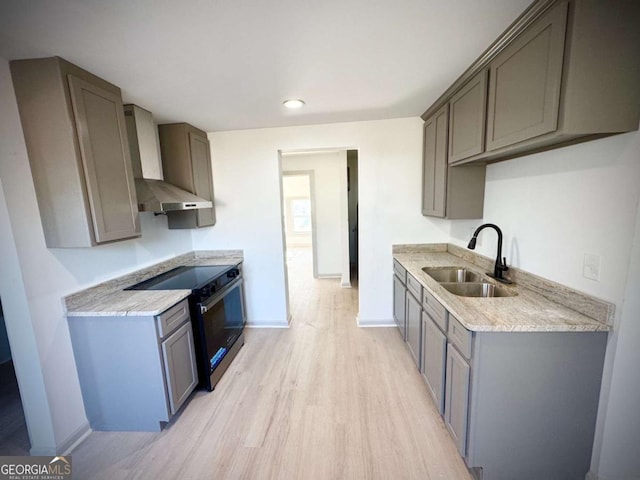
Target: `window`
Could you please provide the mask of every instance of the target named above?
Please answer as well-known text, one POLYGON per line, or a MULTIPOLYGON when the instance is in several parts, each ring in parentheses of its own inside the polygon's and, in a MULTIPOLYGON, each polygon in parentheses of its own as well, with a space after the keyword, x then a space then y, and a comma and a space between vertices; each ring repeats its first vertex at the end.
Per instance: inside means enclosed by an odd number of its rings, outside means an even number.
POLYGON ((305 234, 311 232, 311 206, 309 198, 289 198, 289 209, 291 222, 290 229, 291 233, 298 234, 305 234))

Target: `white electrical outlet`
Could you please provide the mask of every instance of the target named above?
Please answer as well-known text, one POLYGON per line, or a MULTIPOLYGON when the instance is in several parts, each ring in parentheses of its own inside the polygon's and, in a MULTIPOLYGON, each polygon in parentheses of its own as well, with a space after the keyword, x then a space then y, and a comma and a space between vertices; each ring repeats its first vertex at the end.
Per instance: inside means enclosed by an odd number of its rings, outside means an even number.
POLYGON ((583 270, 583 276, 588 279, 599 281, 600 275, 600 255, 584 253, 583 270))

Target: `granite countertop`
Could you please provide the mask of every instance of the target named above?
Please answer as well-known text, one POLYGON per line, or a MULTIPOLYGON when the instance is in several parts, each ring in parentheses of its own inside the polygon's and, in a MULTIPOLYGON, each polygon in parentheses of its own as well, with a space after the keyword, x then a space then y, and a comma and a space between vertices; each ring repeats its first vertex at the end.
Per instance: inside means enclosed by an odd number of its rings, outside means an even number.
POLYGON ((180 266, 236 265, 243 262, 243 251, 234 250, 232 251, 197 251, 187 253, 157 264, 99 284, 84 290, 71 294, 63 299, 63 304, 67 317, 126 316, 154 316, 162 313, 190 295, 191 290, 123 290, 128 287, 180 266))
MULTIPOLYGON (((510 269, 510 273, 518 278, 513 285, 499 285, 504 288, 517 292, 518 296, 485 298, 463 297, 452 294, 421 269, 425 267, 460 266, 483 274, 492 269, 493 259, 488 266, 487 259, 453 245, 441 244, 433 244, 421 246, 394 246, 393 257, 417 280, 452 314, 470 331, 514 332, 611 331, 614 305, 516 269, 510 269)), ((485 275, 482 281, 499 284, 485 275)))
POLYGON ((71 307, 66 313, 67 317, 124 316, 157 316, 189 296, 191 292, 190 290, 148 290, 146 291, 116 291, 102 297, 87 298, 86 302, 71 307))

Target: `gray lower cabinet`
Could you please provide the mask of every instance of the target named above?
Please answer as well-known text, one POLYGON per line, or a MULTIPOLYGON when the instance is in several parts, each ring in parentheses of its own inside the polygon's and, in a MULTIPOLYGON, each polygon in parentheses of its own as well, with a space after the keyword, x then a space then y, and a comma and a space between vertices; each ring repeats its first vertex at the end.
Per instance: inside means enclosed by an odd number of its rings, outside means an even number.
POLYGON ((407 296, 405 284, 406 280, 406 272, 403 267, 401 267, 397 261, 394 261, 393 293, 393 311, 394 321, 403 340, 406 338, 406 296, 407 296))
POLYGON ((164 362, 165 374, 170 405, 171 414, 175 414, 196 386, 197 382, 197 370, 195 362, 195 357, 193 336, 191 323, 187 322, 162 343, 162 350, 164 362))
POLYGON ((410 289, 408 289, 406 297, 406 341, 410 352, 418 368, 420 368, 421 340, 421 320, 422 308, 420 303, 416 298, 410 289))
POLYGON ((437 407, 440 414, 444 415, 445 379, 447 340, 446 335, 440 330, 429 314, 423 311, 422 318, 422 354, 421 371, 429 391, 437 407))
POLYGON ((467 441, 465 460, 468 466, 482 469, 483 480, 538 479, 553 480, 584 479, 590 466, 607 336, 607 332, 474 332, 468 412, 467 441))
POLYGON ((86 247, 140 236, 137 202, 120 89, 116 86, 58 57, 11 61, 10 66, 47 247, 86 247))
POLYGON ((393 282, 394 314, 394 320, 402 338, 405 339, 406 319, 406 289, 404 285, 397 276, 394 276, 393 282))
MULTIPOLYGON (((214 196, 211 159, 209 142, 205 132, 185 123, 158 125, 164 180, 206 200, 214 202, 214 196)), ((212 208, 167 212, 169 229, 197 228, 216 225, 215 204, 212 208)))
POLYGON ((470 366, 461 354, 449 342, 446 355, 446 376, 444 417, 445 423, 453 439, 460 454, 464 457, 466 454, 467 430, 469 395, 470 366))
POLYGON ((589 470, 607 338, 607 332, 473 332, 466 329, 458 319, 444 308, 428 289, 423 288, 421 346, 421 372, 431 395, 459 452, 468 467, 484 480, 542 479, 549 480, 583 479, 589 470))
POLYGON ((196 386, 198 380, 191 322, 188 303, 186 299, 157 316, 85 317, 69 317, 68 322, 86 413, 92 428, 96 430, 123 431, 159 431, 182 406, 196 386))

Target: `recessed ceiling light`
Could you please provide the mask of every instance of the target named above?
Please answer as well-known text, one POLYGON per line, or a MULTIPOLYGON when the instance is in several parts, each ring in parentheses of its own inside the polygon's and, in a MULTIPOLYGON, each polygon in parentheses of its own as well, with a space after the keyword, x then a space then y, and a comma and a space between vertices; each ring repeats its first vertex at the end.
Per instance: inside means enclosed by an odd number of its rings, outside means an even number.
POLYGON ((289 99, 285 101, 284 100, 283 105, 287 108, 292 109, 296 109, 300 108, 305 105, 305 101, 298 99, 289 99))

